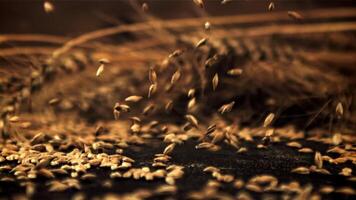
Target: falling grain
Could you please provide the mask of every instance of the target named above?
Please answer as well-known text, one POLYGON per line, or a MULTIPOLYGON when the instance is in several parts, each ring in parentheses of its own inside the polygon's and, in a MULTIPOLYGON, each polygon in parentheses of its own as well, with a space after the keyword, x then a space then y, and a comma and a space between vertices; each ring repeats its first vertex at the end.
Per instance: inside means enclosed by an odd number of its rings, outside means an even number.
POLYGON ((54 11, 55 7, 54 6, 51 2, 47 1, 45 1, 43 5, 43 7, 46 13, 50 13, 54 11))
POLYGON ((339 102, 336 107, 336 110, 335 110, 338 117, 344 116, 343 115, 344 111, 343 106, 341 102, 339 102))
POLYGON ((213 92, 214 91, 215 91, 218 85, 219 81, 219 77, 217 73, 216 73, 213 78, 212 81, 213 92))
POLYGON ((235 101, 230 102, 232 103, 225 104, 221 106, 218 110, 221 114, 223 114, 231 111, 235 103, 235 101))
POLYGON ((171 153, 174 149, 176 144, 174 143, 173 143, 169 145, 164 149, 163 154, 167 155, 171 154, 171 153))
POLYGON ((178 70, 172 75, 171 79, 171 83, 172 85, 176 83, 180 78, 181 77, 181 73, 180 70, 178 70))
POLYGON ((198 123, 199 123, 196 117, 190 114, 186 115, 185 116, 185 117, 189 123, 196 127, 198 127, 198 123))
POLYGON ((233 0, 222 0, 221 3, 222 4, 226 4, 232 1, 233 0))
POLYGON ((323 167, 323 160, 321 155, 320 152, 316 152, 314 158, 314 162, 316 166, 320 169, 323 167))
POLYGON ((295 20, 302 20, 303 18, 303 16, 297 12, 295 11, 288 11, 287 14, 288 12, 288 16, 295 20))
POLYGON ((243 72, 243 70, 238 68, 234 68, 236 69, 230 69, 227 73, 228 75, 235 76, 241 75, 243 72))
POLYGON ((146 2, 142 4, 142 9, 145 13, 146 12, 149 10, 149 7, 147 3, 146 2))
POLYGON ((138 96, 132 95, 134 96, 130 96, 126 98, 125 97, 125 101, 130 102, 136 102, 140 101, 143 97, 142 96, 138 96))
POLYGON ((309 174, 310 172, 310 170, 308 168, 304 167, 298 167, 294 169, 290 172, 301 174, 309 174))
POLYGON ((153 84, 157 83, 157 74, 153 68, 150 68, 149 73, 149 80, 151 84, 153 84))
POLYGON ((272 2, 270 2, 268 6, 268 11, 270 11, 274 10, 275 6, 276 5, 272 2))
POLYGON ((203 8, 204 8, 204 4, 203 0, 193 0, 193 1, 198 7, 203 8))
POLYGON ((100 64, 100 65, 97 70, 96 72, 96 76, 98 77, 102 74, 104 70, 104 66, 106 66, 104 64, 100 64))
POLYGON ((197 43, 195 47, 196 48, 198 48, 206 44, 208 40, 207 38, 204 38, 199 41, 197 43))
POLYGON ((275 114, 274 113, 270 113, 265 119, 264 122, 263 127, 267 127, 270 126, 273 121, 275 117, 275 114))
POLYGON ((211 27, 211 23, 207 21, 207 22, 204 23, 204 28, 206 31, 210 31, 211 27))
POLYGON ((154 93, 156 92, 157 88, 157 84, 151 84, 149 88, 148 94, 148 98, 151 98, 154 93))

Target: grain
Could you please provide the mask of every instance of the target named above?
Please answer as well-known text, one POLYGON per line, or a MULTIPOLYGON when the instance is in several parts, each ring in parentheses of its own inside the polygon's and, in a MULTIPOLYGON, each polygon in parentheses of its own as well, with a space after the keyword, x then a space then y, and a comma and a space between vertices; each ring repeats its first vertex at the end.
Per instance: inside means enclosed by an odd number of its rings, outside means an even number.
POLYGON ((14 123, 20 122, 20 117, 18 116, 13 116, 9 118, 9 122, 14 123))
POLYGON ((40 175, 44 177, 49 178, 51 179, 56 177, 55 176, 50 170, 43 168, 41 169, 37 172, 39 176, 40 175))
POLYGON ((263 191, 261 187, 255 184, 249 183, 247 185, 246 183, 246 187, 245 185, 246 189, 247 189, 254 192, 262 192, 263 191))
POLYGON ((233 0, 222 0, 221 3, 222 4, 226 4, 232 1, 233 0))
POLYGON ((241 75, 243 72, 243 70, 238 68, 234 68, 236 69, 230 69, 227 73, 228 75, 235 76, 241 75))
POLYGON ((190 114, 186 115, 185 116, 185 117, 189 123, 195 127, 198 127, 198 123, 199 123, 196 117, 190 114))
POLYGON ((172 177, 168 176, 165 178, 165 182, 170 185, 174 185, 175 183, 175 179, 172 177))
POLYGON ((49 105, 54 106, 52 105, 57 105, 60 101, 60 99, 58 98, 52 98, 54 99, 50 99, 48 102, 49 105))
POLYGON ((155 193, 160 194, 164 194, 169 193, 167 194, 171 193, 175 193, 177 190, 176 186, 170 185, 160 185, 162 186, 158 186, 155 191, 155 193))
POLYGON ((211 124, 213 125, 210 125, 207 129, 205 134, 207 135, 208 134, 213 133, 216 129, 217 125, 216 127, 216 124, 211 124))
POLYGON ((104 64, 100 64, 96 72, 96 76, 99 77, 104 71, 104 70, 105 65, 104 64))
POLYGON ((353 188, 349 187, 342 187, 335 190, 336 193, 340 193, 346 195, 355 195, 356 193, 356 192, 353 188))
POLYGON ((221 114, 223 114, 231 111, 235 103, 235 101, 233 101, 227 104, 222 105, 218 110, 221 114))
POLYGON ((171 83, 172 85, 176 83, 180 78, 181 77, 181 73, 180 70, 178 70, 175 72, 174 73, 171 78, 171 83))
POLYGON ((207 44, 208 39, 206 38, 202 38, 204 39, 199 40, 195 46, 195 48, 198 48, 206 44, 207 44))
POLYGON ((314 151, 310 148, 302 148, 298 150, 298 152, 305 153, 311 153, 314 151))
POLYGON ((320 191, 320 193, 324 194, 328 194, 334 191, 335 190, 334 187, 330 186, 322 186, 319 191, 320 191))
POLYGON ((190 99, 187 106, 188 110, 191 110, 196 104, 196 98, 191 98, 193 99, 190 99))
POLYGON ((295 20, 302 20, 303 18, 303 16, 302 15, 295 11, 288 11, 287 13, 289 17, 295 20))
POLYGON ((188 98, 193 98, 195 95, 195 89, 191 88, 193 89, 189 89, 188 94, 187 93, 188 98))
POLYGON ((216 73, 213 78, 212 81, 213 92, 214 91, 215 91, 218 85, 219 81, 219 77, 217 73, 216 73))
POLYGON ((304 167, 298 167, 296 168, 291 171, 292 173, 305 174, 309 174, 310 172, 310 170, 308 168, 304 167))
POLYGON ((55 7, 54 6, 51 2, 47 1, 45 1, 43 5, 43 7, 46 13, 50 13, 54 11, 55 7))
POLYGON ((204 28, 206 31, 210 31, 211 27, 211 23, 207 21, 207 22, 204 23, 204 28))
POLYGON ((153 84, 157 83, 157 74, 153 68, 150 68, 149 73, 149 80, 151 84, 153 84))
POLYGON ((142 9, 145 13, 146 12, 149 10, 149 7, 147 3, 146 2, 142 4, 142 9))
POLYGON ((290 142, 286 144, 287 146, 295 148, 302 148, 302 145, 298 142, 292 141, 294 142, 290 142))
POLYGON ((202 142, 204 143, 200 143, 194 147, 197 149, 208 149, 214 147, 214 144, 206 142, 202 142))
POLYGON ((342 143, 342 137, 340 133, 335 133, 332 138, 332 142, 334 145, 338 145, 342 143))
POLYGON ((168 112, 168 113, 172 111, 173 107, 173 102, 174 101, 170 100, 166 103, 165 108, 166 112, 168 112))
POLYGON ((320 152, 316 152, 314 158, 314 162, 315 164, 319 169, 323 167, 323 163, 322 154, 321 156, 320 152))
POLYGON ((169 55, 168 58, 174 58, 179 56, 183 54, 183 51, 179 49, 176 50, 169 55))
POLYGON ((220 169, 216 167, 213 166, 209 166, 205 168, 202 170, 205 172, 213 173, 214 172, 220 172, 220 169))
POLYGON ((244 185, 244 181, 240 179, 236 180, 235 180, 233 184, 236 189, 241 189, 244 185))
POLYGON ((336 110, 335 110, 338 117, 344 116, 343 115, 344 111, 343 106, 341 102, 338 102, 337 107, 336 105, 336 110))
POLYGON ((273 113, 269 113, 271 114, 268 114, 264 121, 263 126, 263 127, 267 127, 270 126, 274 119, 275 118, 275 114, 273 113))
POLYGON ((174 149, 176 144, 174 143, 173 143, 169 145, 164 149, 163 154, 167 155, 171 154, 171 153, 174 149))
POLYGON ((148 104, 143 110, 142 114, 144 115, 148 115, 150 113, 155 109, 155 105, 153 104, 148 104))
POLYGON ((339 175, 346 176, 351 176, 352 174, 352 169, 347 167, 346 167, 344 168, 343 168, 339 174, 339 175))
POLYGON ((268 11, 270 11, 274 10, 275 6, 274 2, 270 2, 268 6, 268 11))
POLYGON ((82 180, 92 180, 96 179, 96 175, 91 173, 86 173, 88 174, 83 174, 81 177, 82 180))
POLYGON ((204 8, 204 4, 203 0, 193 0, 193 1, 198 7, 203 8, 204 8))
POLYGON ((126 98, 125 97, 125 101, 130 102, 140 102, 138 101, 142 100, 142 98, 144 97, 140 96, 132 95, 134 96, 130 96, 126 98))
POLYGON ((157 88, 157 84, 151 84, 149 88, 148 94, 148 98, 151 98, 154 93, 156 92, 157 88))

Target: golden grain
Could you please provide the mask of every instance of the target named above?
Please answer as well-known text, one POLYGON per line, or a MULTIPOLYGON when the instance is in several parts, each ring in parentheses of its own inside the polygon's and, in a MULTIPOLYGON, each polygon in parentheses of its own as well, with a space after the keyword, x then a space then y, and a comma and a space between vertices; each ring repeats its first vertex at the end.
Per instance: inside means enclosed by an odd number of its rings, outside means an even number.
POLYGON ((343 106, 341 102, 339 102, 336 107, 336 111, 335 109, 337 116, 341 117, 342 116, 343 116, 344 111, 343 106))
POLYGON ((323 163, 322 154, 321 156, 320 152, 315 152, 314 161, 315 164, 319 169, 323 167, 323 163))
POLYGON ((298 152, 305 153, 311 153, 314 151, 310 148, 302 148, 298 150, 298 152))
POLYGON ((207 38, 204 38, 200 40, 196 43, 195 48, 198 48, 206 44, 208 40, 207 38))
POLYGON ((155 95, 155 93, 157 89, 157 84, 151 84, 149 88, 148 94, 148 98, 151 98, 154 93, 155 95))
POLYGON ((47 1, 45 1, 43 5, 43 7, 46 13, 50 13, 54 11, 55 7, 54 6, 51 2, 47 1))
POLYGON ((180 70, 176 70, 178 71, 175 71, 171 78, 171 84, 173 85, 174 84, 180 79, 181 75, 181 74, 180 70))
POLYGON ((196 117, 190 114, 186 115, 185 116, 185 117, 189 123, 195 127, 198 127, 198 123, 199 123, 196 117))
POLYGON ((203 0, 193 0, 193 1, 198 7, 203 8, 204 8, 204 4, 203 0))
POLYGON ((156 71, 152 68, 150 68, 149 73, 149 80, 151 84, 156 84, 157 82, 157 75, 156 71))
POLYGON ((191 98, 193 99, 189 100, 187 108, 189 109, 187 110, 191 110, 196 104, 196 98, 191 98))
POLYGON ((211 23, 207 21, 207 22, 204 23, 204 28, 206 31, 210 31, 211 27, 211 23))
POLYGON ((320 193, 324 194, 328 194, 334 191, 335 190, 334 187, 330 186, 322 186, 319 191, 320 191, 320 193))
POLYGON ((235 180, 233 184, 236 189, 241 189, 244 185, 244 181, 240 179, 236 180, 235 180))
POLYGON ((308 168, 304 167, 298 167, 294 169, 290 172, 301 174, 309 174, 310 172, 310 170, 308 168))
POLYGON ((235 76, 241 75, 243 72, 243 70, 238 68, 234 68, 236 69, 230 69, 227 73, 228 75, 235 76))
POLYGON ((339 133, 335 133, 332 138, 332 142, 334 145, 338 145, 342 143, 342 135, 339 133))
POLYGON ((347 195, 355 195, 356 193, 355 189, 354 189, 350 187, 342 187, 335 190, 336 193, 339 193, 347 195))
POLYGON ((302 148, 302 145, 298 142, 292 141, 294 142, 290 142, 286 144, 287 146, 295 148, 302 148))
POLYGON ((206 142, 202 142, 204 143, 201 143, 195 146, 196 149, 208 149, 213 147, 214 145, 214 144, 206 142))
POLYGON ((233 0, 222 0, 221 3, 221 4, 225 4, 231 2, 233 0))
POLYGON ((205 168, 202 170, 205 172, 213 173, 214 172, 218 172, 221 170, 218 168, 213 166, 209 166, 205 168))
POLYGON ((99 77, 104 71, 105 65, 104 64, 100 64, 96 72, 96 76, 99 77))
POLYGON ((235 101, 233 101, 227 104, 222 105, 218 110, 221 114, 223 114, 231 111, 235 103, 235 101))
POLYGON ((263 127, 266 127, 270 126, 273 121, 275 117, 275 114, 273 113, 272 113, 268 114, 269 115, 265 118, 264 122, 263 127))
POLYGON ((170 185, 174 185, 175 183, 175 179, 172 177, 168 176, 165 178, 165 182, 170 185))
POLYGON ((169 145, 164 149, 163 154, 167 155, 171 154, 171 153, 174 149, 176 144, 174 143, 173 143, 169 145))
POLYGON ((290 17, 295 20, 302 20, 303 18, 303 16, 297 12, 295 11, 288 11, 287 13, 289 17, 290 17))
POLYGON ((346 167, 344 168, 343 168, 339 174, 339 175, 346 176, 351 176, 352 174, 352 169, 347 167, 346 167))
POLYGON ((142 98, 144 97, 140 96, 132 95, 134 96, 130 96, 126 98, 125 97, 125 101, 130 102, 137 102, 141 100, 142 100, 142 98))
POLYGON ((268 11, 270 11, 274 10, 275 6, 274 2, 270 2, 268 6, 268 11))
POLYGON ((213 78, 212 81, 213 92, 214 91, 215 91, 218 85, 219 81, 219 77, 217 73, 216 73, 213 78))

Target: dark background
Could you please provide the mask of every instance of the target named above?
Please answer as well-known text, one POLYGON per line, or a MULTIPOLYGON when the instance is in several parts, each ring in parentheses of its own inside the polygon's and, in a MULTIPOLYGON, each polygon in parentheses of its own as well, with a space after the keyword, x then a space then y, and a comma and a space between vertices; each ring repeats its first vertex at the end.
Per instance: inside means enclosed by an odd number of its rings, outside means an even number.
MULTIPOLYGON (((17 33, 41 33, 61 35, 74 36, 101 28, 112 26, 121 23, 131 23, 138 20, 137 14, 128 3, 128 0, 51 0, 55 7, 55 11, 50 14, 45 13, 43 9, 43 0, 0 0, 0 34, 17 33)), ((147 2, 152 14, 163 19, 175 18, 194 17, 201 15, 201 13, 191 0, 139 0, 140 3, 147 2)), ((212 16, 221 15, 231 15, 251 13, 266 12, 267 7, 271 0, 234 0, 224 5, 220 4, 221 0, 205 0, 207 14, 212 16)), ((273 0, 276 6, 275 11, 290 10, 302 11, 307 9, 333 7, 356 7, 356 1, 352 0, 273 0)))

